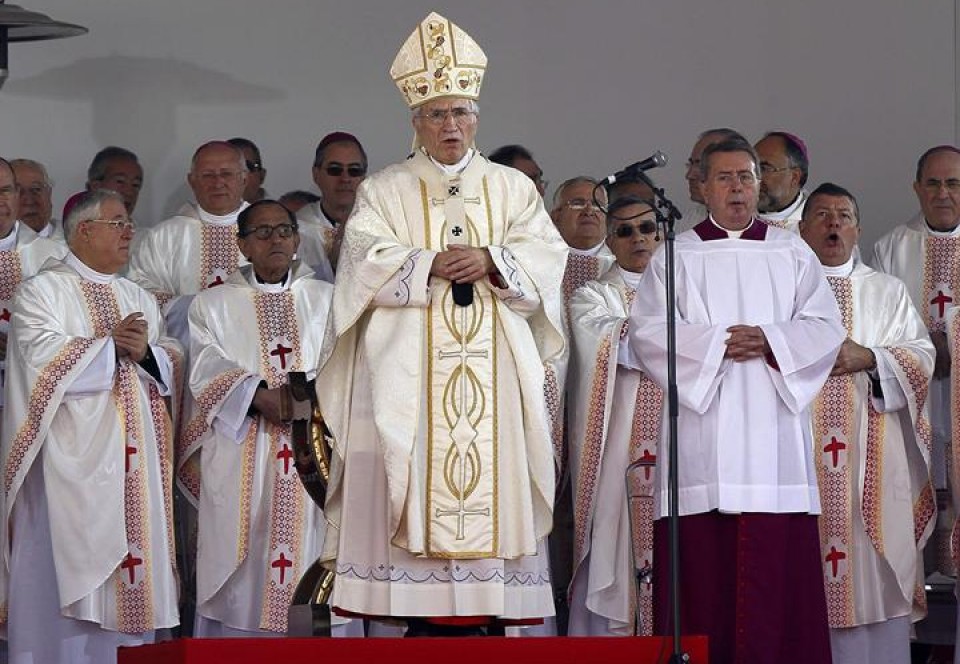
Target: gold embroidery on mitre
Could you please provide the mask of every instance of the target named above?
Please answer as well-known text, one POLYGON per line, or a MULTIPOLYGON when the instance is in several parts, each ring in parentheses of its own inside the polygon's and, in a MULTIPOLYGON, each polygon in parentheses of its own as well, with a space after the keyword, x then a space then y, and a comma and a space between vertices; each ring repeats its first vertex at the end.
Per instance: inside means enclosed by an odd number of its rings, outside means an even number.
POLYGON ((471 37, 458 26, 435 12, 431 12, 418 26, 407 39, 396 56, 390 70, 390 74, 409 107, 414 108, 434 98, 451 96, 477 100, 486 67, 487 59, 483 51, 471 37))

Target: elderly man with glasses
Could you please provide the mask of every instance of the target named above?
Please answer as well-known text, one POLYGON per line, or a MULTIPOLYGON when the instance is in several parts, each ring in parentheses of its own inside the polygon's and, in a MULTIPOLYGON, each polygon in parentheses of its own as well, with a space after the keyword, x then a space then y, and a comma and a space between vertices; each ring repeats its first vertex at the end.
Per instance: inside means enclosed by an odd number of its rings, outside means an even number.
POLYGON ((63 241, 63 236, 59 221, 52 217, 52 182, 44 165, 34 160, 19 158, 10 162, 19 186, 19 217, 22 222, 40 237, 47 237, 63 241))
POLYGON ((332 603, 337 611, 407 620, 409 635, 474 632, 504 621, 538 620, 554 614, 545 540, 552 524, 555 470, 544 391, 545 367, 563 351, 560 286, 566 248, 552 225, 533 182, 517 170, 490 163, 474 146, 478 117, 477 97, 487 62, 481 48, 458 26, 434 12, 421 22, 405 42, 392 67, 392 76, 411 110, 416 143, 411 158, 367 178, 359 188, 356 207, 346 227, 331 315, 336 344, 318 379, 319 402, 337 440, 325 512, 330 523, 323 553, 337 571, 332 603))
MULTIPOLYGON (((763 223, 756 215, 759 190, 759 160, 749 142, 732 138, 705 148, 700 165, 701 190, 710 216, 676 238, 676 386, 678 397, 679 508, 682 554, 679 558, 681 627, 685 632, 708 635, 712 660, 790 663, 830 661, 817 521, 820 504, 807 409, 828 377, 845 334, 837 306, 816 256, 796 234, 763 223)), ((655 253, 638 288, 631 311, 627 350, 620 363, 646 372, 660 387, 667 389, 667 304, 665 293, 665 256, 662 250, 655 253)), ((668 454, 663 438, 658 449, 654 507, 654 633, 672 633, 669 592, 670 562, 667 552, 668 454)))
POLYGON ((9 338, 18 351, 10 355, 7 371, 6 402, 0 455, 7 476, 1 536, 5 564, 0 575, 9 602, 0 615, 5 617, 10 660, 59 663, 83 661, 116 662, 118 646, 151 642, 179 623, 172 514, 173 429, 164 399, 174 394, 174 364, 181 354, 177 342, 164 336, 164 324, 154 296, 120 275, 127 262, 134 231, 122 198, 114 192, 103 190, 83 194, 63 224, 70 251, 62 260, 52 261, 17 291, 9 338))
POLYGON ((366 175, 368 167, 367 155, 362 145, 353 134, 337 131, 325 135, 316 147, 312 171, 313 180, 321 192, 320 200, 304 206, 297 214, 298 220, 305 226, 316 226, 323 238, 323 244, 332 265, 336 266, 345 223, 353 210, 358 187, 366 175))

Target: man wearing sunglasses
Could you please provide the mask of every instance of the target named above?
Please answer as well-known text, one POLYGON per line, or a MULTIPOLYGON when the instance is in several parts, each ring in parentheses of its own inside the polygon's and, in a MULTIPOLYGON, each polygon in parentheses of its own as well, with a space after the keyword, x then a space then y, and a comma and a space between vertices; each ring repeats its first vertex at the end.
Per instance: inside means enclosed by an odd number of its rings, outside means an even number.
MULTIPOLYGON (((676 239, 678 450, 680 536, 683 547, 679 562, 682 631, 708 635, 712 660, 792 663, 829 661, 830 652, 817 521, 820 503, 807 409, 829 375, 845 335, 837 305, 816 256, 797 235, 758 220, 759 160, 749 142, 733 138, 705 148, 700 165, 701 190, 710 216, 676 239), (692 578, 709 579, 709 583, 690 582, 692 578)), ((628 351, 622 363, 644 371, 664 389, 668 382, 664 251, 657 252, 646 270, 631 310, 628 351)), ((655 634, 672 632, 669 592, 670 563, 667 551, 668 453, 661 439, 654 504, 654 610, 655 634)))
POLYGON ((316 226, 323 238, 324 247, 331 262, 335 266, 345 223, 353 210, 358 187, 366 175, 368 166, 367 155, 358 139, 352 134, 337 131, 327 135, 317 144, 312 172, 313 179, 321 193, 321 200, 303 207, 297 215, 299 221, 306 226, 316 226))
POLYGON ((416 27, 395 59, 390 73, 411 110, 416 142, 411 157, 366 179, 359 188, 356 209, 346 225, 331 316, 336 344, 317 381, 321 407, 338 442, 325 511, 329 522, 323 558, 334 561, 337 574, 331 603, 337 611, 407 620, 408 635, 473 633, 504 621, 538 620, 554 614, 545 540, 552 523, 555 468, 544 392, 545 368, 563 350, 560 287, 566 249, 547 214, 533 182, 519 171, 489 162, 474 146, 478 117, 477 99, 487 58, 469 35, 447 19, 433 12, 416 27))
POLYGON ((241 150, 247 170, 247 176, 242 195, 243 199, 248 203, 252 203, 267 197, 267 193, 263 186, 266 176, 267 169, 265 168, 259 147, 252 140, 242 137, 235 137, 226 141, 241 150))
POLYGON ((569 636, 623 636, 652 634, 653 494, 654 469, 661 426, 662 391, 644 372, 618 364, 631 306, 643 273, 662 239, 651 206, 638 197, 624 196, 611 205, 606 215, 607 243, 617 263, 575 292, 570 302, 572 351, 567 389, 571 479, 575 520, 573 547, 574 572, 570 590, 569 636), (631 475, 630 504, 624 497, 624 475, 628 464, 639 459, 650 463, 631 475), (646 573, 638 592, 636 579, 640 570, 646 573), (640 545, 631 552, 634 540, 640 545))

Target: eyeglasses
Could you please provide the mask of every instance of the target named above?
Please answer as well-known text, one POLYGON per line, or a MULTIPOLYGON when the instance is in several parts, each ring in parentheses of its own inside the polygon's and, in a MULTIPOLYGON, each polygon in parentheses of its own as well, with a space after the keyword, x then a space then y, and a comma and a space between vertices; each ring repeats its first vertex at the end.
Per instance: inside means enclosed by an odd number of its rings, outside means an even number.
POLYGON ((657 228, 655 222, 651 221, 644 221, 636 225, 628 224, 623 224, 616 227, 613 233, 614 236, 621 239, 630 238, 637 232, 643 235, 648 235, 656 233, 657 228))
POLYGON ((736 181, 742 186, 752 186, 757 184, 757 176, 751 172, 740 172, 738 173, 720 173, 713 176, 713 180, 720 185, 724 187, 728 187, 733 186, 736 181))
POLYGON ((198 174, 199 179, 206 183, 212 183, 219 179, 229 181, 237 178, 241 175, 242 171, 234 170, 222 170, 218 171, 205 171, 198 174))
POLYGON ((581 198, 574 198, 564 203, 565 206, 574 211, 582 211, 588 208, 592 208, 598 211, 602 211, 602 208, 590 200, 581 198))
POLYGON ((797 167, 789 165, 782 167, 776 167, 771 164, 767 163, 761 163, 759 167, 760 171, 762 175, 769 175, 793 169, 797 167))
POLYGON ((950 178, 952 179, 942 180, 932 178, 930 179, 924 180, 922 185, 924 189, 931 193, 936 194, 944 187, 952 194, 960 192, 960 179, 950 178))
POLYGON ((106 225, 111 227, 115 231, 120 232, 131 231, 131 232, 136 230, 136 226, 135 222, 129 219, 114 219, 110 220, 106 219, 87 219, 86 222, 106 225))
POLYGON ((356 178, 363 177, 366 173, 366 168, 358 165, 349 165, 345 167, 340 164, 330 164, 324 168, 326 173, 332 177, 339 177, 346 171, 349 177, 356 178))
POLYGON ((9 185, 0 187, 0 198, 10 198, 14 196, 19 194, 19 186, 15 185, 9 185))
POLYGON ((239 234, 240 237, 246 237, 252 235, 261 240, 268 240, 276 233, 279 237, 284 239, 289 238, 298 232, 298 226, 288 223, 283 223, 276 225, 262 225, 247 229, 239 234))
POLYGON ((435 109, 425 113, 418 114, 419 118, 423 119, 436 126, 442 126, 446 121, 447 117, 452 117, 458 126, 464 126, 473 120, 476 112, 468 108, 460 107, 456 107, 451 109, 435 109))
POLYGON ((26 194, 35 197, 40 197, 50 190, 50 185, 46 184, 38 184, 25 187, 20 188, 21 195, 26 194))
POLYGON ((263 170, 263 166, 260 162, 245 160, 245 164, 248 172, 259 172, 263 170))

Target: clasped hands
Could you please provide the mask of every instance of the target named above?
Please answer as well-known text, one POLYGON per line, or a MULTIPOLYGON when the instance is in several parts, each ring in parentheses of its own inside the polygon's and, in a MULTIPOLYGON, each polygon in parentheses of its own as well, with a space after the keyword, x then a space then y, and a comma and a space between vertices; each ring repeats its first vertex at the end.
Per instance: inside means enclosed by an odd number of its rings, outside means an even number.
POLYGON ((148 327, 142 312, 135 312, 128 315, 113 328, 111 335, 114 341, 118 358, 127 358, 136 363, 141 362, 146 355, 148 347, 148 327))
POLYGON ((431 266, 430 274, 456 283, 473 283, 496 271, 495 265, 488 249, 452 244, 445 250, 437 253, 431 266))
MULTIPOLYGON (((730 335, 725 342, 726 346, 725 357, 737 362, 766 357, 772 351, 762 330, 759 326, 736 325, 726 328, 730 335)), ((839 375, 870 370, 876 367, 876 359, 874 353, 869 349, 849 339, 844 339, 830 375, 839 375)))

